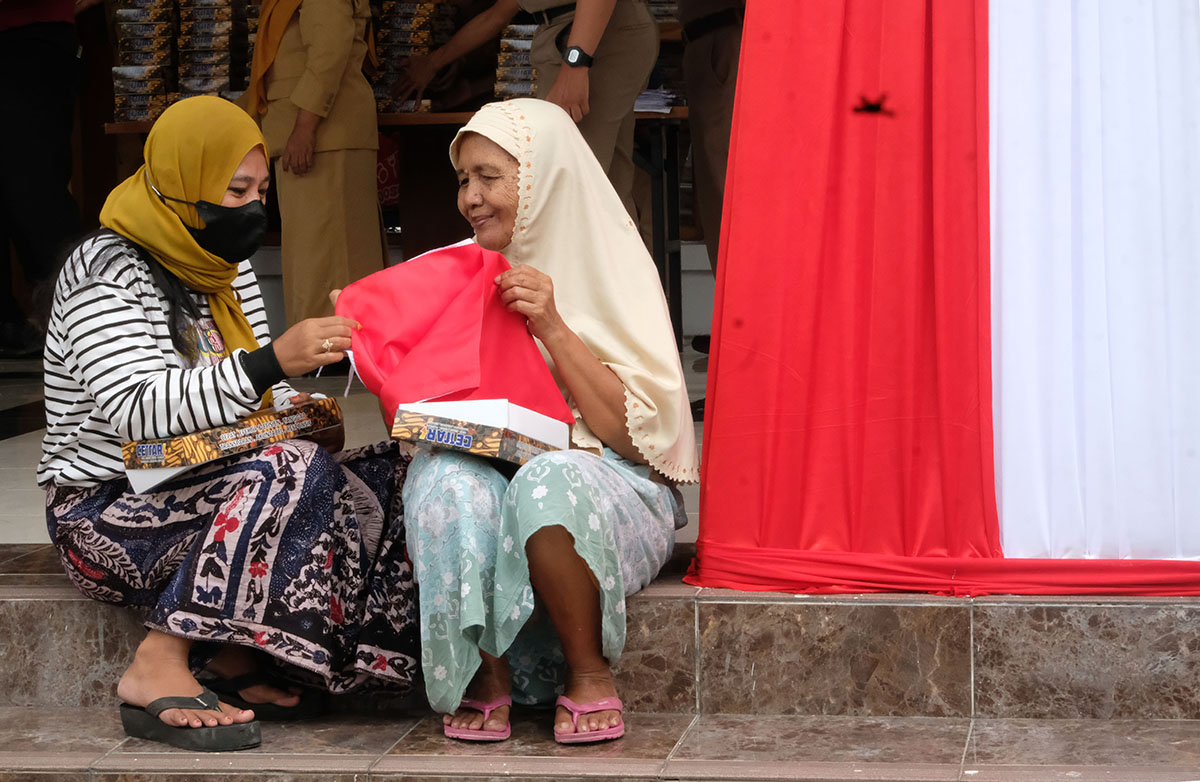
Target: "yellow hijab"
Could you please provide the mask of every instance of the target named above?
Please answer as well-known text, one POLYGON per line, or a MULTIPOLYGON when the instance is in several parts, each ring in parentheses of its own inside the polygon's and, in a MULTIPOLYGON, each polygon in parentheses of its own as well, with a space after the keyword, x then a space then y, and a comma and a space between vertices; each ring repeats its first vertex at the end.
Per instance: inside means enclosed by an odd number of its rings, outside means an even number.
POLYGON ((202 228, 194 206, 158 198, 150 183, 166 196, 192 202, 203 200, 219 205, 229 183, 245 155, 258 146, 266 157, 265 141, 253 120, 234 104, 218 97, 206 96, 184 99, 170 106, 153 125, 144 148, 144 165, 111 192, 100 213, 100 223, 143 247, 188 288, 206 294, 214 322, 229 349, 254 350, 259 346, 232 286, 238 274, 237 267, 202 249, 186 228, 202 228))

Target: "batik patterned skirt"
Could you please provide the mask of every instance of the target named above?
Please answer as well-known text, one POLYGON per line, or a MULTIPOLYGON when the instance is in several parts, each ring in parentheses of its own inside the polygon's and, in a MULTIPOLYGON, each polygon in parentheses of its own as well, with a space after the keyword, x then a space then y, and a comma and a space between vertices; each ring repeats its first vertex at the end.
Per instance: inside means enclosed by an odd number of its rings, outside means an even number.
POLYGON ((146 627, 199 642, 235 643, 263 651, 280 661, 317 675, 331 692, 346 692, 368 681, 386 680, 390 688, 409 689, 417 673, 418 636, 413 575, 405 554, 404 522, 399 490, 409 461, 393 444, 383 443, 332 455, 311 441, 291 440, 204 466, 147 493, 132 493, 124 479, 89 487, 49 486, 47 493, 47 527, 70 578, 83 594, 103 602, 148 609, 146 627))
POLYGON ((537 607, 525 554, 525 542, 542 527, 560 524, 572 535, 575 549, 590 570, 600 591, 603 653, 611 664, 619 658, 625 642, 625 598, 651 583, 671 554, 675 530, 687 519, 676 491, 650 478, 650 467, 633 463, 607 449, 602 457, 578 450, 543 453, 521 467, 510 480, 491 462, 459 452, 420 450, 414 457, 403 489, 409 547, 419 586, 421 634, 421 661, 429 703, 440 713, 454 712, 480 663, 479 650, 508 659, 512 677, 514 702, 530 705, 551 705, 564 684, 564 656, 549 617, 537 607))

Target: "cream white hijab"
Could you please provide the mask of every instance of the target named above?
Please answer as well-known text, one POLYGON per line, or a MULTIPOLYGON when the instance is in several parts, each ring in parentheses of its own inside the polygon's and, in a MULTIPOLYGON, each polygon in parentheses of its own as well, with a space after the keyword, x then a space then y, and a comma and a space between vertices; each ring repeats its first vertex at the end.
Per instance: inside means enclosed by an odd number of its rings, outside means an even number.
MULTIPOLYGON (((457 150, 464 133, 477 132, 510 153, 519 163, 519 203, 512 242, 501 251, 512 265, 529 264, 553 279, 557 312, 599 360, 615 372, 626 388, 626 421, 633 443, 651 466, 674 482, 698 482, 699 468, 691 412, 667 306, 656 269, 634 224, 576 126, 560 107, 542 100, 520 99, 483 106, 457 134, 450 148, 450 159, 457 169, 457 150)), ((584 449, 600 449, 603 443, 588 429, 571 397, 566 397, 576 418, 571 442, 584 449)))

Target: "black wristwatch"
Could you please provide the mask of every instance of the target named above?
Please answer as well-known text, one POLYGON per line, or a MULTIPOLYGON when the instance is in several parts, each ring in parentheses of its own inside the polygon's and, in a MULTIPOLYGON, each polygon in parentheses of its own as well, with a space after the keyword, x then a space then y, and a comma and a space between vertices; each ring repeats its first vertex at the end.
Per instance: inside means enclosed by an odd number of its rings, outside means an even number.
POLYGON ((577 46, 569 46, 563 54, 563 60, 568 66, 575 67, 590 67, 593 62, 593 57, 577 46))

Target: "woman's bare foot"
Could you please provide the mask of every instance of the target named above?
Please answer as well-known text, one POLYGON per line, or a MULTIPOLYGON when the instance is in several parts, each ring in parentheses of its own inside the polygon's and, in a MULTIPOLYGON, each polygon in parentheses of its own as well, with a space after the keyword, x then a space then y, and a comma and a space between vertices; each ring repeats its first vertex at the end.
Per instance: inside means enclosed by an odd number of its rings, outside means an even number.
MULTIPOLYGON (((127 704, 142 707, 161 697, 174 696, 186 697, 199 695, 203 688, 192 675, 188 666, 188 652, 192 641, 151 630, 136 651, 134 661, 121 677, 117 687, 118 696, 127 704)), ((221 703, 219 711, 200 709, 168 709, 159 716, 162 721, 170 726, 199 728, 250 722, 254 719, 253 711, 243 710, 221 703)))
MULTIPOLYGON (((250 673, 257 673, 261 668, 254 652, 248 648, 232 644, 223 644, 205 669, 221 678, 230 679, 250 673)), ((273 704, 283 707, 292 707, 299 704, 301 695, 296 691, 288 691, 265 683, 239 690, 238 694, 246 701, 252 704, 273 704)))
MULTIPOLYGON (((578 671, 568 670, 567 681, 564 691, 565 696, 580 705, 607 697, 617 697, 617 693, 610 669, 606 664, 592 669, 578 671)), ((608 710, 579 715, 577 727, 573 722, 572 715, 566 708, 559 706, 556 710, 554 730, 558 733, 590 732, 608 729, 621 723, 622 716, 620 711, 608 710)))
MULTIPOLYGON (((482 663, 467 689, 465 696, 484 703, 488 703, 511 693, 511 683, 509 666, 505 657, 493 657, 480 651, 482 663)), ((501 732, 509 721, 509 706, 501 706, 492 711, 485 723, 482 712, 471 708, 461 707, 452 715, 443 715, 443 724, 458 728, 501 732)))

